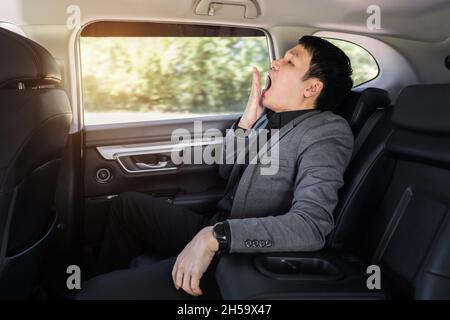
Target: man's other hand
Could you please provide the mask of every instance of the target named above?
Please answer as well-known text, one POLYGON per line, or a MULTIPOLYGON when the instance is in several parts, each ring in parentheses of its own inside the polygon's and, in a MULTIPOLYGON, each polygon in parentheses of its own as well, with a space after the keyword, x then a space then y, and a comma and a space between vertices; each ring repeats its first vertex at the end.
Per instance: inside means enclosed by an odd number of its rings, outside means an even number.
POLYGON ((218 242, 213 235, 213 226, 203 228, 186 246, 177 258, 172 271, 172 279, 177 290, 181 288, 190 295, 195 296, 199 296, 203 294, 202 290, 200 288, 200 279, 210 264, 219 246, 218 242))

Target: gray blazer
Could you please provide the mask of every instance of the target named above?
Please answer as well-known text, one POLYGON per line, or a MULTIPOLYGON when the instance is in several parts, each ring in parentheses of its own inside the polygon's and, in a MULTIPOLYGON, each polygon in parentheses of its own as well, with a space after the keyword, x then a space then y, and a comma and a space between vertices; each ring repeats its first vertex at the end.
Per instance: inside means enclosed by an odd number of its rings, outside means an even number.
MULTIPOLYGON (((350 128, 346 120, 330 111, 321 111, 317 110, 302 114, 282 127, 279 132, 279 169, 276 175, 262 175, 260 170, 263 164, 249 164, 243 173, 238 185, 231 212, 229 222, 231 233, 231 252, 244 252, 314 251, 324 247, 326 237, 334 228, 333 211, 338 201, 338 190, 343 184, 343 175, 352 155, 354 139, 350 128)), ((219 173, 225 178, 238 174, 240 166, 221 164, 219 173)), ((249 139, 245 137, 233 135, 233 139, 249 139)), ((267 144, 267 152, 271 149, 271 139, 267 144)), ((236 122, 231 128, 236 128, 236 122)))

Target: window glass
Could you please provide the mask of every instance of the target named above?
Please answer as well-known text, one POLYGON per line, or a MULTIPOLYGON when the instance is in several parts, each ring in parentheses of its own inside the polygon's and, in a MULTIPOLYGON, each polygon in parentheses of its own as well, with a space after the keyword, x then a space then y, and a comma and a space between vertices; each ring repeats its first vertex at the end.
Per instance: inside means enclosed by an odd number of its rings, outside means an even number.
POLYGON ((257 66, 264 75, 269 68, 270 56, 265 34, 260 30, 220 27, 145 23, 136 28, 128 23, 126 28, 94 26, 84 30, 80 39, 84 117, 85 124, 98 124, 166 119, 242 112, 247 101, 251 86, 252 66, 257 66))
POLYGON ((360 46, 350 42, 342 40, 326 38, 326 39, 338 47, 345 52, 350 59, 353 71, 353 75, 354 87, 371 80, 377 77, 379 72, 379 68, 375 60, 371 54, 360 46))

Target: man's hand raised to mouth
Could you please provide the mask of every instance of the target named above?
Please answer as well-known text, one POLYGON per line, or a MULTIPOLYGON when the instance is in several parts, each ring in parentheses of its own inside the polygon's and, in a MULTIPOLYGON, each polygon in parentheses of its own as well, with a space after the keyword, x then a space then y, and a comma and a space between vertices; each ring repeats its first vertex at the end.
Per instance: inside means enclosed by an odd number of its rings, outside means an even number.
POLYGON ((250 129, 256 121, 261 115, 264 109, 261 103, 262 94, 261 85, 261 75, 259 70, 255 67, 253 67, 253 75, 252 88, 247 105, 238 125, 240 127, 246 129, 250 129))

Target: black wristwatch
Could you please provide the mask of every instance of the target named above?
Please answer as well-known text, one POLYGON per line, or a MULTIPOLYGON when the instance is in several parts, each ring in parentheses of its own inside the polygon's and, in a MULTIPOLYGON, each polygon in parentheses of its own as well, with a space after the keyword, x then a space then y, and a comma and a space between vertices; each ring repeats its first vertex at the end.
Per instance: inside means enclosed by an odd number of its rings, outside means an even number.
POLYGON ((213 235, 219 243, 219 247, 218 252, 222 253, 226 253, 229 252, 230 242, 229 236, 229 232, 227 232, 228 224, 227 226, 225 222, 219 222, 214 225, 213 230, 213 235))

